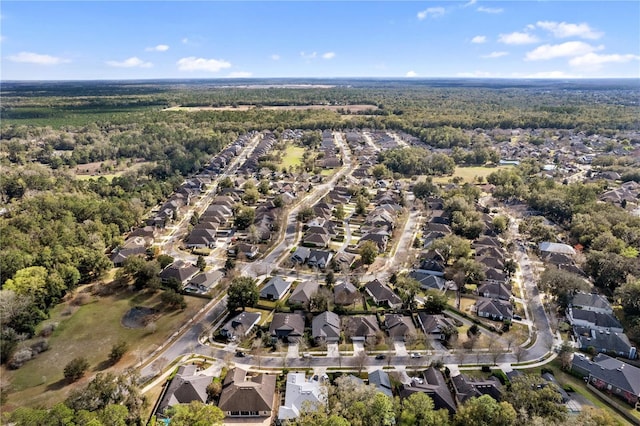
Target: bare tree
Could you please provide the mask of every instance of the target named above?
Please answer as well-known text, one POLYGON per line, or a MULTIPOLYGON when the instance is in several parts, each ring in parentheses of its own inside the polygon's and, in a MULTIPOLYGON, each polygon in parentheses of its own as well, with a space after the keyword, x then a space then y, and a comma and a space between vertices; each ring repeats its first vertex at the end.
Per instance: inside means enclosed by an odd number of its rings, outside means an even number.
POLYGON ((156 375, 160 374, 167 363, 169 361, 164 357, 159 357, 153 362, 151 366, 156 375))
POLYGON ((360 375, 362 374, 362 370, 368 365, 368 360, 369 362, 368 356, 364 351, 360 351, 362 352, 357 353, 354 358, 355 362, 355 366, 358 370, 358 374, 360 375))
POLYGON ((516 346, 513 352, 517 362, 520 363, 524 357, 526 351, 523 347, 519 346, 516 346))
POLYGON ((261 368, 262 360, 262 356, 264 352, 264 347, 263 340, 261 339, 254 339, 252 345, 251 353, 255 360, 257 361, 259 370, 261 368))

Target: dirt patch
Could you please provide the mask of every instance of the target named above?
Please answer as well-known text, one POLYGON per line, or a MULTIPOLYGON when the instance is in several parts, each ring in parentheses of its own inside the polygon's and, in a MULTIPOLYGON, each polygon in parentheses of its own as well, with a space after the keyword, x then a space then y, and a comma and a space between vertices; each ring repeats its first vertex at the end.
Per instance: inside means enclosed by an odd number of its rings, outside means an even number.
POLYGON ((127 311, 123 317, 121 323, 124 327, 129 328, 143 328, 157 316, 158 310, 152 308, 144 307, 135 307, 127 311))

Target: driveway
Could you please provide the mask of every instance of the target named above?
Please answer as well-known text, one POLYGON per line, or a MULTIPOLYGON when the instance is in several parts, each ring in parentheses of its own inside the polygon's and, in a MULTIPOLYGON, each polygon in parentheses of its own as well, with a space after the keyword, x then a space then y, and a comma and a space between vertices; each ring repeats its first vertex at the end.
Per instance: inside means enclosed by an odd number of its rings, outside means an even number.
POLYGON ((293 344, 288 344, 287 358, 298 358, 299 356, 299 347, 297 343, 293 344))
POLYGON ((396 356, 409 356, 408 352, 406 348, 405 342, 399 341, 394 341, 394 347, 396 354, 396 356))
POLYGON ((328 343, 327 346, 327 357, 333 358, 335 357, 336 358, 340 356, 339 353, 339 344, 337 343, 328 343))
POLYGON ((360 342, 354 341, 353 344, 353 354, 355 355, 360 352, 365 352, 364 343, 365 342, 360 342))

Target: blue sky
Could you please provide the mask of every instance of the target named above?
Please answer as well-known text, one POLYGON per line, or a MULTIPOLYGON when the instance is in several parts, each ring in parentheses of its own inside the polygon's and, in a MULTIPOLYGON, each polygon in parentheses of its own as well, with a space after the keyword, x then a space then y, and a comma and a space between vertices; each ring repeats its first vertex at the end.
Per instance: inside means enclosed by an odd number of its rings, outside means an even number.
POLYGON ((504 78, 640 77, 640 2, 636 1, 453 1, 275 1, 197 1, 193 2, 109 1, 36 2, 3 0, 0 4, 0 51, 2 80, 142 79, 165 78, 282 77, 490 77, 504 78))

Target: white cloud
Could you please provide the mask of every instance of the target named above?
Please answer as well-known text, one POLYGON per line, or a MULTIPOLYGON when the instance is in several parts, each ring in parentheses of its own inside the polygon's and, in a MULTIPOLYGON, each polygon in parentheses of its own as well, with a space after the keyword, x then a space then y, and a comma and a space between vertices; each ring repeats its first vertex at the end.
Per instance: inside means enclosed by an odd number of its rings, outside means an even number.
POLYGON ((234 72, 229 73, 228 77, 231 78, 248 78, 252 76, 252 72, 236 71, 234 72))
POLYGON ((604 54, 588 53, 584 55, 572 58, 569 62, 570 65, 576 67, 584 67, 594 69, 600 69, 604 64, 611 63, 626 63, 635 60, 640 60, 640 56, 631 54, 604 54))
POLYGON ((303 51, 301 53, 300 51, 300 56, 306 59, 315 59, 317 56, 317 52, 313 52, 308 54, 303 51))
POLYGON ((153 47, 148 47, 144 50, 147 51, 152 51, 163 52, 169 50, 169 46, 168 45, 160 44, 153 47))
POLYGON ((7 58, 12 62, 27 63, 42 65, 54 65, 71 62, 70 60, 62 58, 44 54, 40 54, 31 52, 21 52, 16 55, 12 55, 7 58))
POLYGON ((477 3, 477 0, 469 0, 468 2, 463 5, 463 7, 468 7, 473 5, 477 3))
POLYGON ((515 32, 507 34, 500 34, 498 40, 500 42, 506 44, 513 45, 517 45, 530 44, 538 42, 538 38, 528 33, 524 32, 515 32))
POLYGON ((504 51, 494 51, 489 54, 481 56, 483 57, 481 58, 488 58, 492 59, 493 58, 497 58, 505 56, 509 54, 508 52, 504 51))
POLYGON ((272 54, 270 58, 275 61, 277 61, 281 59, 281 56, 277 54, 272 54))
POLYGON ((324 59, 331 59, 335 57, 335 52, 327 52, 322 55, 323 60, 324 59))
POLYGON ((530 61, 541 60, 547 60, 562 57, 572 57, 585 55, 588 53, 598 50, 602 50, 604 46, 595 47, 587 43, 579 41, 572 41, 554 45, 547 44, 542 45, 527 53, 525 59, 530 61))
POLYGON ((486 36, 482 35, 480 35, 473 37, 471 40, 472 43, 481 44, 486 42, 486 36))
POLYGON ((442 16, 445 14, 445 9, 442 7, 431 7, 417 13, 417 17, 419 20, 423 20, 427 18, 428 17, 432 17, 434 18, 442 16))
POLYGON ((130 68, 138 67, 141 68, 149 68, 154 65, 150 62, 145 62, 137 57, 132 57, 122 61, 107 61, 106 64, 113 67, 130 68))
POLYGON ((177 61, 178 70, 183 71, 200 71, 217 72, 223 69, 230 68, 232 64, 224 60, 197 58, 192 56, 183 58, 177 61))
POLYGON ((563 22, 545 21, 538 21, 536 24, 537 27, 544 29, 552 33, 555 37, 559 38, 578 37, 586 39, 597 39, 602 37, 603 33, 594 30, 586 23, 575 24, 563 22))
POLYGON ((188 44, 189 43, 189 39, 185 37, 186 38, 182 38, 181 42, 184 44, 188 44))
POLYGON ((499 14, 503 12, 505 10, 501 8, 492 8, 480 6, 476 9, 479 13, 480 12, 491 14, 499 14))
POLYGON ((405 76, 408 77, 417 77, 418 75, 415 71, 411 70, 407 72, 405 76))

